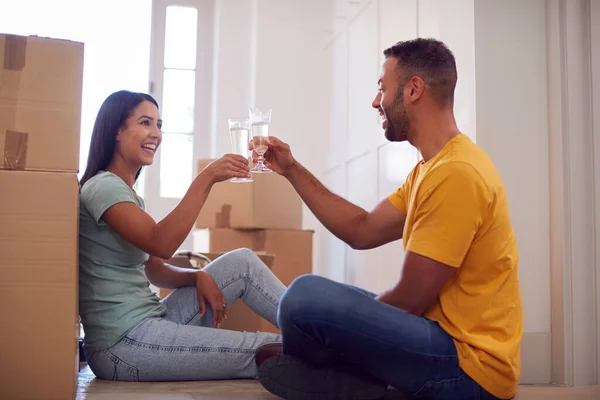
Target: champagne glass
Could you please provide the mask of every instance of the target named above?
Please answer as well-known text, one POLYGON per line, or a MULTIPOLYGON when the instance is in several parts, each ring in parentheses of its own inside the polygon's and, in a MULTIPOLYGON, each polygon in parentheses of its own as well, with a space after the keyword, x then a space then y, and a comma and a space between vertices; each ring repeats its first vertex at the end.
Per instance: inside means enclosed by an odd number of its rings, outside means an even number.
MULTIPOLYGON (((240 118, 236 119, 228 119, 230 136, 232 148, 232 153, 240 155, 244 157, 249 161, 249 152, 248 148, 250 129, 249 118, 240 118)), ((253 182, 253 178, 244 178, 234 177, 229 181, 238 183, 249 182, 253 182)))
POLYGON ((258 156, 257 164, 252 168, 251 172, 258 173, 269 173, 273 171, 264 165, 264 155, 268 148, 267 145, 267 140, 269 136, 269 127, 271 119, 271 109, 266 109, 254 108, 249 110, 250 118, 250 123, 252 138, 254 146, 254 150, 258 156))

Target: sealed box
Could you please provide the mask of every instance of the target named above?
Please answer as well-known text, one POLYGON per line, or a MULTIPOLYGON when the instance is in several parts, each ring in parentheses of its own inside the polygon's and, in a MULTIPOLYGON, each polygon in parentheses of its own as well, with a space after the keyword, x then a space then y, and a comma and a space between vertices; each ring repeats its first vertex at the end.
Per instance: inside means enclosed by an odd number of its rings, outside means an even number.
POLYGON ((27 37, 14 35, 0 34, 0 169, 13 170, 60 171, 77 172, 79 167, 80 134, 83 72, 84 46, 82 43, 31 36, 27 37))
POLYGON ((0 251, 0 302, 6 306, 0 324, 1 339, 0 344, 0 397, 7 399, 71 399, 75 397, 76 379, 78 368, 78 334, 77 330, 79 193, 76 173, 58 173, 0 170, 0 251))
MULTIPOLYGON (((254 182, 248 183, 221 182, 214 185, 197 219, 196 228, 227 228, 250 229, 302 229, 302 200, 288 181, 283 177, 273 172, 265 174, 253 174, 254 182)), ((199 172, 212 160, 200 160, 198 165, 199 172)))

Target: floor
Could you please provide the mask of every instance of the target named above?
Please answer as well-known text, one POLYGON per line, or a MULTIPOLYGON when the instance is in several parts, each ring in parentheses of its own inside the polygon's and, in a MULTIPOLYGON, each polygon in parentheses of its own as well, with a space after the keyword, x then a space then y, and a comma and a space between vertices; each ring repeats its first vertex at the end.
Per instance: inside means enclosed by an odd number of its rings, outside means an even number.
MULTIPOLYGON (((273 400, 278 399, 264 390, 258 382, 250 380, 228 381, 162 383, 130 383, 105 381, 96 379, 88 366, 80 371, 76 400, 111 400, 117 398, 121 400, 226 400, 273 400)), ((521 386, 515 400, 600 400, 600 387, 584 387, 570 388, 546 386, 521 386)), ((386 400, 400 400, 404 398, 394 392, 390 392, 386 400)))

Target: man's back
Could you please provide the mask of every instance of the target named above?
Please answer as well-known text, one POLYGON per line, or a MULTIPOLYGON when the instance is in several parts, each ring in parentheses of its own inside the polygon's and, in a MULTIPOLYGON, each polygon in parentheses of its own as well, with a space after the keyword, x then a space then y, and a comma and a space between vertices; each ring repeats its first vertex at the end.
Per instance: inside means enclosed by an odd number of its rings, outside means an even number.
POLYGON ((509 216, 507 199, 502 181, 489 157, 465 135, 457 135, 440 152, 426 163, 419 163, 411 173, 403 187, 388 198, 406 217, 403 239, 405 249, 458 269, 456 274, 448 281, 440 293, 439 298, 423 316, 438 323, 455 341, 462 369, 491 393, 503 399, 515 394, 520 372, 520 343, 523 326, 522 305, 517 273, 518 251, 509 216))

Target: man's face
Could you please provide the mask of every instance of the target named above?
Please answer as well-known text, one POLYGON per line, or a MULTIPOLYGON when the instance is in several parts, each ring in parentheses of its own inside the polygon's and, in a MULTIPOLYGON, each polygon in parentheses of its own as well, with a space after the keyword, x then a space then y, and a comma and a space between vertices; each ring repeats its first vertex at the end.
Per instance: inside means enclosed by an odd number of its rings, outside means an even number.
POLYGON ((399 142, 407 140, 410 124, 408 116, 404 107, 404 102, 403 85, 400 83, 398 67, 398 59, 394 57, 389 57, 383 64, 380 75, 378 93, 372 104, 373 108, 377 109, 382 119, 382 128, 384 129, 385 137, 390 141, 399 142))

